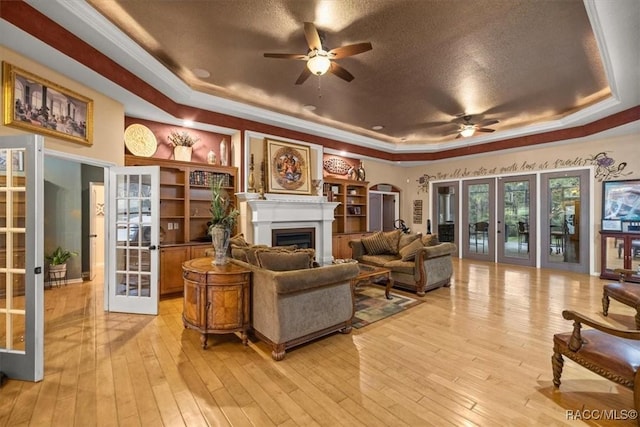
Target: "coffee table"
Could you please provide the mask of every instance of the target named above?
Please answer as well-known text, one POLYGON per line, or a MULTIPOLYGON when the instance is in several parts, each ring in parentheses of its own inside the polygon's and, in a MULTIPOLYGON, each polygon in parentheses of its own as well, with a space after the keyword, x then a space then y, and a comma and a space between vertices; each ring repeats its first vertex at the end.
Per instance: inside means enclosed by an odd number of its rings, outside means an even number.
POLYGON ((393 286, 393 280, 390 275, 391 270, 381 267, 374 266, 358 263, 359 273, 355 278, 351 280, 351 284, 354 290, 356 289, 358 285, 365 281, 370 284, 373 279, 377 277, 386 277, 387 281, 385 289, 385 295, 386 299, 393 299, 389 294, 390 291, 393 286))

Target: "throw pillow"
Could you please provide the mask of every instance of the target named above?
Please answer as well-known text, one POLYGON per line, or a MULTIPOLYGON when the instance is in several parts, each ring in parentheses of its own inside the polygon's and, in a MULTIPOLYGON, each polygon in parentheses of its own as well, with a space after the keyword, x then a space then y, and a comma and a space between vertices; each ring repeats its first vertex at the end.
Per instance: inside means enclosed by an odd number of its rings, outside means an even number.
POLYGON ((416 240, 421 238, 422 237, 421 233, 418 233, 414 234, 403 234, 400 238, 399 244, 398 246, 399 250, 416 240))
POLYGON ((271 249, 276 250, 294 250, 298 249, 298 246, 294 244, 292 245, 280 246, 276 246, 270 247, 271 249))
POLYGON ((298 251, 285 251, 281 250, 275 251, 268 249, 258 249, 255 253, 258 262, 258 266, 262 268, 274 271, 284 271, 306 269, 310 268, 313 258, 311 254, 308 250, 298 251))
POLYGON ((256 250, 261 249, 267 248, 267 245, 249 245, 251 246, 244 247, 236 246, 232 248, 232 257, 235 249, 244 251, 246 260, 249 264, 253 265, 258 266, 258 262, 255 255, 256 250))
POLYGON ((438 235, 436 234, 429 234, 422 237, 422 242, 424 246, 434 246, 439 244, 438 235))
POLYGON ((235 246, 237 247, 241 246, 245 247, 249 246, 249 244, 245 239, 243 233, 240 233, 230 238, 229 243, 231 247, 235 246))
POLYGON ((375 255, 388 254, 392 253, 392 249, 387 238, 385 236, 383 232, 380 231, 370 236, 366 237, 361 240, 366 250, 368 255, 375 255))
POLYGON ((242 249, 238 247, 232 247, 231 250, 231 257, 234 259, 239 260, 244 262, 248 262, 247 256, 246 254, 246 250, 242 249))
POLYGON ((391 251, 390 253, 394 254, 398 254, 399 247, 399 243, 401 238, 402 231, 398 229, 399 230, 387 231, 389 232, 384 232, 385 237, 387 238, 389 242, 389 246, 391 247, 391 251))
POLYGON ((413 261, 418 250, 424 247, 420 239, 414 239, 414 241, 400 249, 399 253, 402 261, 413 261))

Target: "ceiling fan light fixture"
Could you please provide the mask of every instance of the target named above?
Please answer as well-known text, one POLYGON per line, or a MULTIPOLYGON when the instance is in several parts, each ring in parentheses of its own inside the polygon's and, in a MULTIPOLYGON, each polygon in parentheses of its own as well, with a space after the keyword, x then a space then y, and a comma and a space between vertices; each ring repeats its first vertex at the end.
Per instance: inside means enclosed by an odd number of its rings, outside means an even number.
POLYGON ((310 71, 314 74, 320 76, 325 74, 329 69, 331 65, 331 62, 328 56, 328 53, 322 50, 315 50, 309 54, 310 58, 307 62, 307 66, 310 71))
POLYGON ((463 125, 460 131, 460 135, 463 137, 470 137, 474 135, 476 129, 474 125, 466 124, 467 125, 463 125))

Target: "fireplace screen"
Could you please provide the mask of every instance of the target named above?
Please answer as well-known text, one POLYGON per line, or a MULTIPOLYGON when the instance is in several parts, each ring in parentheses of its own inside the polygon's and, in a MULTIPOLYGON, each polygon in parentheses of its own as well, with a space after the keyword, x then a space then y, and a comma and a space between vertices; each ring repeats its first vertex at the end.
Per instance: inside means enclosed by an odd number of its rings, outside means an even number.
POLYGON ((299 248, 311 248, 315 249, 315 228, 298 228, 294 229, 276 229, 272 230, 272 246, 286 246, 295 245, 299 248))

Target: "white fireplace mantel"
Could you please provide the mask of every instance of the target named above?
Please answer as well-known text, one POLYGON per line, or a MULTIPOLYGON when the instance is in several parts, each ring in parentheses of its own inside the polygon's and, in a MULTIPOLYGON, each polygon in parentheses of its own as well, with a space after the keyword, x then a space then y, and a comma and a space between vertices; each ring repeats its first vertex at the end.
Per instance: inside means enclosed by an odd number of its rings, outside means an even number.
POLYGON ((332 224, 334 220, 334 211, 339 203, 333 202, 327 202, 325 198, 311 196, 307 198, 275 198, 270 200, 252 199, 246 199, 247 209, 246 208, 247 231, 252 230, 251 237, 254 244, 272 245, 272 230, 276 229, 315 228, 316 260, 322 265, 330 264, 332 260, 332 224))

